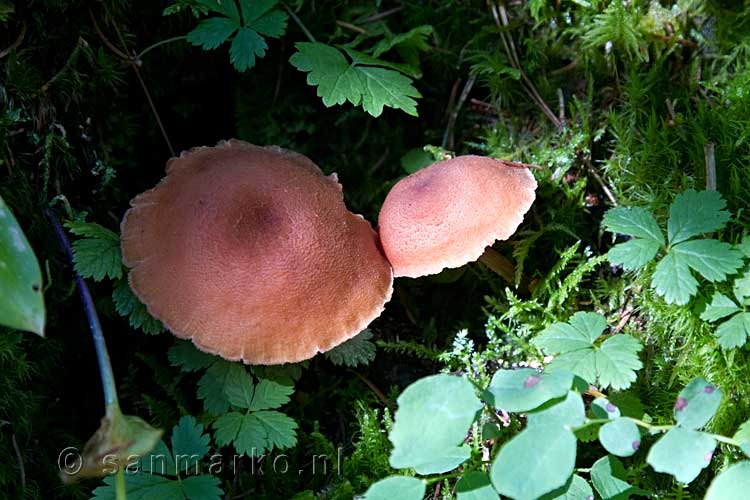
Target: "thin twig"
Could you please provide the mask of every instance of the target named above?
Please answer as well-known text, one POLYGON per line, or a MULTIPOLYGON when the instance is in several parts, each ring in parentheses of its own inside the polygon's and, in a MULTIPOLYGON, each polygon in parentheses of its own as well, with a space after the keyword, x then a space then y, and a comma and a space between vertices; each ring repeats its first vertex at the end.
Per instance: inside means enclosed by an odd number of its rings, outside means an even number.
POLYGON ((368 17, 361 21, 362 24, 366 24, 374 22, 384 18, 400 11, 405 7, 400 6, 385 11, 381 13, 378 13, 368 17))
POLYGON ((27 28, 27 24, 24 22, 20 33, 14 42, 8 47, 0 52, 0 59, 5 57, 11 52, 20 46, 25 36, 27 28))
POLYGON ((392 409, 392 404, 382 391, 372 382, 368 379, 356 371, 349 368, 349 372, 353 373, 369 387, 373 392, 387 407, 392 409))
POLYGON ((715 144, 711 142, 704 144, 704 152, 706 171, 706 190, 711 191, 716 191, 717 187, 716 167, 715 158, 715 144))
POLYGON ((363 28, 360 27, 348 22, 339 20, 336 20, 335 23, 337 25, 345 28, 365 35, 369 34, 368 31, 363 28))
POLYGON ((77 56, 78 52, 81 47, 87 46, 87 42, 80 36, 75 47, 66 61, 62 68, 49 79, 34 95, 46 93, 48 90, 54 83, 70 66, 77 56))
POLYGON ((18 463, 20 476, 21 486, 22 490, 26 490, 26 476, 24 463, 22 454, 19 446, 17 442, 15 433, 13 432, 11 435, 11 440, 12 444, 16 457, 18 463))
POLYGON ((142 60, 143 56, 152 50, 161 46, 177 41, 186 40, 188 36, 184 35, 181 35, 162 40, 153 44, 149 46, 144 49, 133 58, 136 63, 140 65, 142 60))
POLYGON ((589 161, 588 164, 588 169, 591 174, 600 186, 605 195, 608 199, 613 207, 619 206, 616 199, 611 191, 598 173, 593 167, 589 161))
POLYGON ((532 169, 537 170, 544 170, 544 167, 537 165, 520 162, 511 161, 507 160, 499 160, 508 166, 516 168, 532 169))
POLYGON ((476 75, 472 74, 467 80, 455 106, 450 114, 447 126, 443 136, 442 146, 444 149, 453 150, 454 146, 454 129, 456 121, 461 109, 465 102, 476 80, 476 75))
POLYGON ((563 67, 552 70, 549 73, 550 76, 556 76, 564 73, 569 71, 573 69, 577 66, 579 60, 575 59, 563 67))
POLYGON ((557 91, 559 110, 559 114, 558 116, 561 123, 564 127, 565 119, 565 104, 564 95, 562 89, 558 87, 557 91))
POLYGON ((285 2, 281 2, 281 4, 287 11, 290 16, 295 22, 298 26, 303 32, 310 42, 316 43, 316 39, 314 37, 301 20, 294 12, 285 2))

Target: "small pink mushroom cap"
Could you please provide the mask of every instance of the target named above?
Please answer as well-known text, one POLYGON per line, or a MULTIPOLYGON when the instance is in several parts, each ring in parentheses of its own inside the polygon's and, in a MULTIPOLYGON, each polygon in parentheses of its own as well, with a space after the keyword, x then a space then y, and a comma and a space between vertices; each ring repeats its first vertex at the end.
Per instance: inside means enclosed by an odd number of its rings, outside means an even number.
POLYGON ((122 222, 122 253, 133 291, 147 307, 175 336, 192 340, 199 349, 233 360, 256 364, 277 364, 303 360, 330 349, 355 335, 380 314, 391 294, 393 277, 389 263, 378 248, 377 236, 368 222, 346 209, 341 186, 334 176, 326 177, 314 163, 302 155, 274 147, 260 147, 232 139, 212 147, 195 148, 168 162, 166 177, 154 188, 135 197, 122 222))
POLYGON ((510 166, 500 160, 484 157, 467 155, 435 163, 400 180, 389 192, 380 211, 378 225, 382 248, 393 268, 394 276, 417 277, 438 273, 445 268, 456 268, 479 258, 487 246, 498 240, 505 240, 515 232, 535 199, 536 180, 528 169, 510 166))

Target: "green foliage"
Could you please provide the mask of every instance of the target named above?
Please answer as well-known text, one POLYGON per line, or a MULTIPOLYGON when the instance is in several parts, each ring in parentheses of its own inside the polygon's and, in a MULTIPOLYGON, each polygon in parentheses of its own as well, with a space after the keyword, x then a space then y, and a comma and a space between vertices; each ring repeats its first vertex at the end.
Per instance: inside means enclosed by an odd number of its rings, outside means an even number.
POLYGON ((65 225, 72 234, 83 237, 73 242, 73 248, 76 272, 85 278, 92 278, 96 281, 101 281, 106 277, 112 279, 120 279, 123 274, 119 235, 95 223, 89 223, 81 221, 68 221, 65 225))
POLYGON ((746 271, 743 275, 735 280, 733 289, 735 300, 717 291, 713 295, 711 301, 700 315, 701 319, 714 323, 722 319, 729 318, 719 324, 715 332, 719 343, 724 349, 729 349, 741 347, 745 344, 750 336, 750 314, 747 309, 750 304, 750 287, 746 286, 750 278, 750 272, 746 271))
MULTIPOLYGON (((162 498, 196 500, 220 500, 224 493, 221 488, 219 479, 209 474, 200 474, 200 462, 208 455, 210 439, 208 435, 203 433, 204 427, 191 416, 184 416, 173 429, 171 439, 172 447, 170 451, 164 442, 160 441, 151 453, 140 458, 132 469, 130 464, 126 471, 125 482, 128 499, 143 500, 162 498)), ((93 500, 112 500, 116 499, 114 474, 104 480, 106 486, 100 486, 93 491, 93 500)))
POLYGON ((346 48, 343 49, 350 60, 349 62, 339 49, 320 43, 301 42, 296 44, 297 52, 289 61, 299 70, 308 73, 307 84, 318 87, 317 93, 323 100, 325 106, 330 107, 348 101, 355 106, 361 105, 366 112, 375 117, 380 116, 384 106, 400 109, 413 116, 417 116, 415 98, 422 97, 412 85, 412 79, 400 73, 409 71, 405 67, 379 60, 375 57, 346 48))
POLYGON ((711 485, 706 495, 705 500, 723 500, 735 498, 740 498, 748 491, 747 488, 750 487, 750 461, 745 461, 733 465, 715 479, 711 485))
POLYGON ((14 328, 30 331, 44 337, 45 312, 41 273, 37 259, 26 237, 15 218, 0 196, 0 294, 3 298, 0 302, 0 324, 14 328))
MULTIPOLYGON (((255 2, 248 0, 240 0, 238 10, 236 0, 198 0, 197 5, 205 13, 209 12, 220 16, 203 19, 197 27, 187 34, 187 41, 206 50, 213 50, 222 45, 234 35, 229 49, 230 61, 237 71, 243 72, 255 66, 256 58, 264 58, 268 47, 264 37, 279 38, 285 33, 288 17, 286 13, 278 9, 276 0, 266 0, 255 2)), ((174 10, 165 12, 165 14, 172 14, 174 10)))
POLYGON ((375 359, 375 346, 370 340, 373 336, 370 330, 365 329, 354 337, 348 340, 342 344, 324 354, 334 365, 340 366, 344 365, 351 368, 361 365, 367 365, 375 359))
POLYGON ((707 280, 713 282, 722 281, 741 267, 743 263, 742 253, 727 243, 712 239, 691 240, 691 238, 723 228, 729 219, 729 213, 725 210, 726 202, 718 192, 688 190, 676 197, 671 205, 667 229, 669 244, 665 246, 664 236, 650 212, 639 208, 614 208, 605 215, 603 225, 611 232, 627 234, 636 238, 614 246, 608 254, 609 261, 630 270, 641 270, 654 260, 660 249, 665 254, 654 269, 651 285, 669 304, 685 305, 698 291, 698 283, 691 271, 697 272, 707 280))
POLYGON ((406 500, 419 500, 424 497, 426 490, 426 486, 423 481, 415 478, 402 476, 392 476, 377 482, 370 487, 363 496, 363 500, 389 500, 395 498, 406 500))
POLYGON ((609 336, 602 342, 598 342, 606 327, 605 317, 595 313, 578 312, 570 318, 569 323, 555 323, 543 331, 532 342, 547 353, 557 355, 548 367, 552 370, 567 370, 579 376, 588 382, 594 384, 598 383, 604 388, 611 387, 616 390, 627 389, 636 379, 635 372, 643 366, 637 354, 643 347, 634 337, 622 334, 609 336))

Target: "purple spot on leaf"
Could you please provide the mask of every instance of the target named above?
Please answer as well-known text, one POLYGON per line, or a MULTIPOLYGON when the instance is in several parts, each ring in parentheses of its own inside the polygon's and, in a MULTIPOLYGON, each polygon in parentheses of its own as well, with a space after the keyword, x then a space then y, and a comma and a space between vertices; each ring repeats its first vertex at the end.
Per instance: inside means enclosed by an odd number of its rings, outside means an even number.
POLYGON ((674 408, 677 411, 682 411, 688 405, 688 401, 683 397, 678 397, 676 402, 674 408))
POLYGON ((713 393, 715 389, 714 386, 710 385, 707 385, 705 388, 705 393, 710 394, 712 394, 713 393))
POLYGON ((640 441, 638 440, 636 440, 632 442, 632 446, 633 450, 637 451, 640 447, 640 441))
POLYGON ((713 452, 709 452, 704 456, 704 460, 707 462, 710 462, 713 456, 713 452))
POLYGON ((541 377, 534 375, 529 375, 524 382, 524 386, 525 388, 529 388, 533 387, 538 384, 541 380, 541 377))
POLYGON ((606 408, 607 412, 612 413, 614 413, 617 409, 617 407, 613 404, 610 402, 608 402, 606 406, 606 408))

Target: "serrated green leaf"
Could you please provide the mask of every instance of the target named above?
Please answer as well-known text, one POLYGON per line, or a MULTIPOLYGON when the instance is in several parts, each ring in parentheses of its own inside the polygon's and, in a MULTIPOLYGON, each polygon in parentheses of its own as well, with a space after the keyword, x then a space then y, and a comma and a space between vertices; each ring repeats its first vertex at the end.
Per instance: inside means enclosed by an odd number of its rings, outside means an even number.
POLYGON ((208 453, 210 439, 208 435, 203 433, 203 425, 197 423, 194 417, 190 416, 183 416, 178 423, 173 429, 172 434, 172 450, 174 454, 174 461, 178 470, 182 473, 189 473, 196 468, 197 462, 208 453))
POLYGON ((626 482, 626 472, 621 462, 617 459, 611 456, 605 456, 594 463, 590 472, 593 485, 603 500, 627 500, 633 494, 639 491, 626 482))
POLYGON ((633 239, 616 245, 609 250, 607 255, 608 259, 612 264, 621 265, 627 270, 638 270, 645 266, 653 260, 661 247, 659 243, 648 239, 633 239))
POLYGON ((354 337, 325 353, 325 357, 338 366, 345 365, 349 367, 355 367, 359 365, 368 365, 375 357, 375 345, 370 341, 372 334, 369 330, 365 329, 354 337))
POLYGON ((250 408, 253 401, 254 390, 255 388, 252 377, 243 367, 242 371, 237 369, 229 371, 226 377, 224 387, 225 394, 230 404, 236 407, 246 409, 250 408))
POLYGON ((381 60, 364 53, 345 47, 343 47, 344 52, 349 56, 354 66, 375 66, 392 69, 412 78, 418 78, 421 76, 421 72, 416 68, 407 64, 394 63, 381 60))
POLYGON ((720 345, 725 349, 730 349, 742 347, 747 341, 750 336, 750 313, 743 312, 735 315, 728 320, 720 324, 716 330, 715 334, 720 345))
POLYGON ((232 19, 225 17, 215 17, 201 21, 198 26, 187 34, 187 41, 196 46, 200 46, 205 50, 212 50, 217 48, 225 42, 236 31, 240 28, 239 23, 232 19))
POLYGON ((190 341, 182 340, 176 340, 175 344, 168 350, 168 358, 171 365, 180 367, 183 372, 192 372, 206 368, 219 359, 215 356, 198 350, 190 341))
POLYGON ((465 377, 457 377, 444 374, 439 374, 420 379, 406 388, 397 400, 398 406, 389 438, 394 446, 390 456, 390 465, 395 468, 414 468, 419 474, 429 474, 445 472, 453 469, 469 458, 471 449, 463 443, 470 427, 482 405, 474 391, 472 384, 465 377), (414 446, 414 442, 419 442, 420 446, 414 446))
POLYGON ((175 476, 177 473, 173 455, 163 440, 159 440, 151 452, 140 458, 139 463, 140 470, 146 473, 153 474, 157 474, 165 476, 175 476))
POLYGON ((713 282, 725 280, 726 276, 735 272, 743 265, 743 258, 740 252, 727 243, 716 240, 708 239, 704 240, 694 240, 681 243, 672 247, 670 253, 680 254, 681 258, 688 266, 708 280, 713 282))
POLYGON ((677 426, 668 432, 652 446, 647 457, 647 461, 655 471, 672 475, 679 481, 687 484, 693 481, 703 469, 710 464, 717 443, 710 435, 694 430, 677 426))
POLYGON ((577 475, 573 475, 563 487, 548 494, 540 498, 540 500, 593 500, 594 498, 592 489, 586 480, 577 475))
POLYGON ((287 26, 288 16, 285 12, 278 10, 272 10, 274 11, 267 12, 258 17, 252 18, 246 23, 248 27, 263 35, 274 38, 278 38, 284 34, 287 26))
POLYGON ((148 312, 146 307, 135 295, 130 288, 126 279, 122 279, 117 282, 114 288, 112 296, 116 311, 122 316, 127 317, 130 325, 135 329, 139 329, 148 334, 157 334, 163 332, 164 328, 160 321, 152 317, 148 312))
MULTIPOLYGON (((172 479, 158 475, 144 474, 136 473, 138 474, 126 474, 125 479, 126 492, 128 500, 184 500, 181 487, 179 483, 172 479)), ((116 500, 114 483, 116 478, 112 475, 104 479, 105 486, 100 486, 94 490, 92 500, 116 500)))
POLYGON ((230 18, 238 24, 240 23, 240 15, 234 0, 196 0, 198 4, 203 6, 213 12, 218 13, 230 18))
POLYGON ((565 399, 550 406, 531 412, 527 415, 527 428, 531 428, 538 425, 558 425, 569 430, 582 425, 586 420, 584 403, 580 394, 574 391, 569 391, 565 399))
POLYGON ((573 380, 573 373, 562 371, 540 373, 533 369, 526 368, 517 370, 498 370, 494 375, 488 388, 483 395, 484 399, 493 407, 511 412, 522 412, 536 409, 548 401, 567 396, 573 380))
POLYGON ((401 476, 391 476, 374 483, 370 486, 363 496, 361 500, 421 500, 425 496, 426 486, 424 482, 418 478, 401 476))
POLYGON ((600 419, 615 419, 620 417, 621 415, 620 409, 614 404, 607 399, 602 397, 598 397, 592 402, 591 411, 595 418, 600 419))
POLYGON ((411 84, 411 80, 395 71, 371 66, 355 66, 350 64, 339 50, 333 47, 320 43, 300 42, 295 45, 298 51, 290 58, 290 62, 300 71, 308 72, 307 84, 318 87, 317 95, 323 99, 323 103, 328 107, 348 101, 355 106, 361 105, 367 112, 376 117, 380 115, 384 106, 400 109, 416 117, 416 103, 413 98, 422 97, 411 84))
POLYGON ((112 241, 108 239, 97 239, 85 238, 73 242, 72 246, 74 255, 75 267, 76 272, 85 278, 91 278, 97 281, 101 281, 106 277, 112 279, 118 279, 122 277, 122 261, 119 241, 112 241))
POLYGON ((640 433, 635 423, 629 419, 625 418, 618 418, 603 425, 599 430, 599 439, 603 447, 611 454, 621 457, 627 457, 632 455, 640 448, 641 440, 640 433))
POLYGON ((472 471, 463 475, 456 484, 455 491, 457 500, 499 500, 499 495, 494 489, 487 474, 477 471, 472 471))
POLYGON ((750 461, 744 461, 732 465, 714 479, 709 488, 704 500, 737 500, 745 497, 750 489, 750 461))
POLYGON ((697 429, 702 427, 707 424, 717 411, 722 398, 722 391, 714 385, 709 383, 704 379, 699 377, 691 381, 679 394, 673 409, 674 418, 680 426, 690 429, 697 429))
POLYGON ((289 402, 290 395, 293 393, 294 389, 292 385, 286 385, 267 379, 261 379, 255 388, 255 391, 249 409, 253 411, 271 409, 277 408, 289 402))
POLYGON ((0 324, 13 328, 33 332, 44 337, 45 313, 41 271, 36 257, 26 237, 14 216, 0 196, 0 298, 0 324))
POLYGON ((280 449, 293 448, 297 443, 296 433, 297 425, 295 421, 286 415, 277 411, 269 410, 264 410, 252 414, 262 423, 266 433, 266 449, 270 451, 274 448, 280 449))
POLYGON ((673 252, 668 252, 657 265, 653 275, 651 285, 659 295, 663 296, 667 303, 672 304, 683 305, 687 304, 691 297, 695 295, 697 291, 697 282, 690 271, 689 267, 681 254, 673 252))
POLYGON ((639 238, 643 238, 652 241, 660 246, 664 245, 665 242, 663 234, 652 214, 648 211, 639 207, 624 208, 620 206, 607 211, 604 216, 602 223, 610 232, 626 234, 639 238))
POLYGON ((183 493, 188 500, 221 500, 224 493, 220 486, 221 482, 220 478, 209 475, 201 475, 197 476, 192 476, 182 479, 181 482, 183 493))
POLYGON ((244 415, 241 413, 232 411, 222 415, 212 424, 215 432, 214 436, 217 444, 221 446, 228 446, 234 441, 241 427, 244 415))
POLYGON ((574 470, 577 444, 574 434, 558 425, 539 425, 523 431, 514 437, 501 448, 490 469, 490 477, 493 485, 498 492, 515 500, 534 500, 565 485, 574 470))
POLYGON ((230 47, 230 61, 238 71, 243 72, 254 66, 256 57, 263 58, 268 47, 264 39, 255 31, 246 27, 244 27, 239 30, 230 47))
POLYGON ((733 437, 734 440, 740 443, 740 448, 746 456, 750 457, 750 419, 740 426, 737 432, 733 437))
POLYGON ((700 318, 706 321, 714 322, 720 319, 740 311, 740 309, 735 302, 725 295, 719 292, 715 292, 710 303, 706 307, 705 311, 701 313, 700 318))
POLYGON ((724 210, 726 203, 720 193, 716 191, 697 191, 690 189, 677 195, 670 207, 670 213, 668 223, 668 235, 669 241, 672 245, 704 233, 716 231, 722 228, 730 218, 730 214, 724 210))
POLYGON ((211 365, 198 382, 198 389, 197 393, 198 397, 204 400, 204 406, 207 412, 216 416, 223 414, 231 407, 225 389, 229 380, 238 378, 242 376, 240 372, 245 372, 245 368, 240 364, 218 359, 214 364, 211 365))
POLYGON ((233 441, 234 446, 237 452, 241 454, 245 454, 250 457, 258 457, 266 451, 268 442, 266 430, 261 421, 252 413, 241 416, 243 417, 237 434, 233 441))
POLYGON ((86 238, 106 240, 119 244, 120 238, 118 234, 98 224, 75 220, 70 220, 63 224, 72 234, 86 238))
POLYGON ((549 367, 549 371, 560 370, 570 371, 590 383, 598 383, 603 387, 610 387, 619 390, 629 387, 636 378, 635 372, 643 366, 637 354, 643 348, 636 339, 628 335, 620 334, 609 337, 598 346, 596 342, 606 327, 606 322, 603 316, 588 312, 579 312, 572 316, 568 323, 555 323, 543 331, 531 342, 547 354, 556 355, 549 367))

